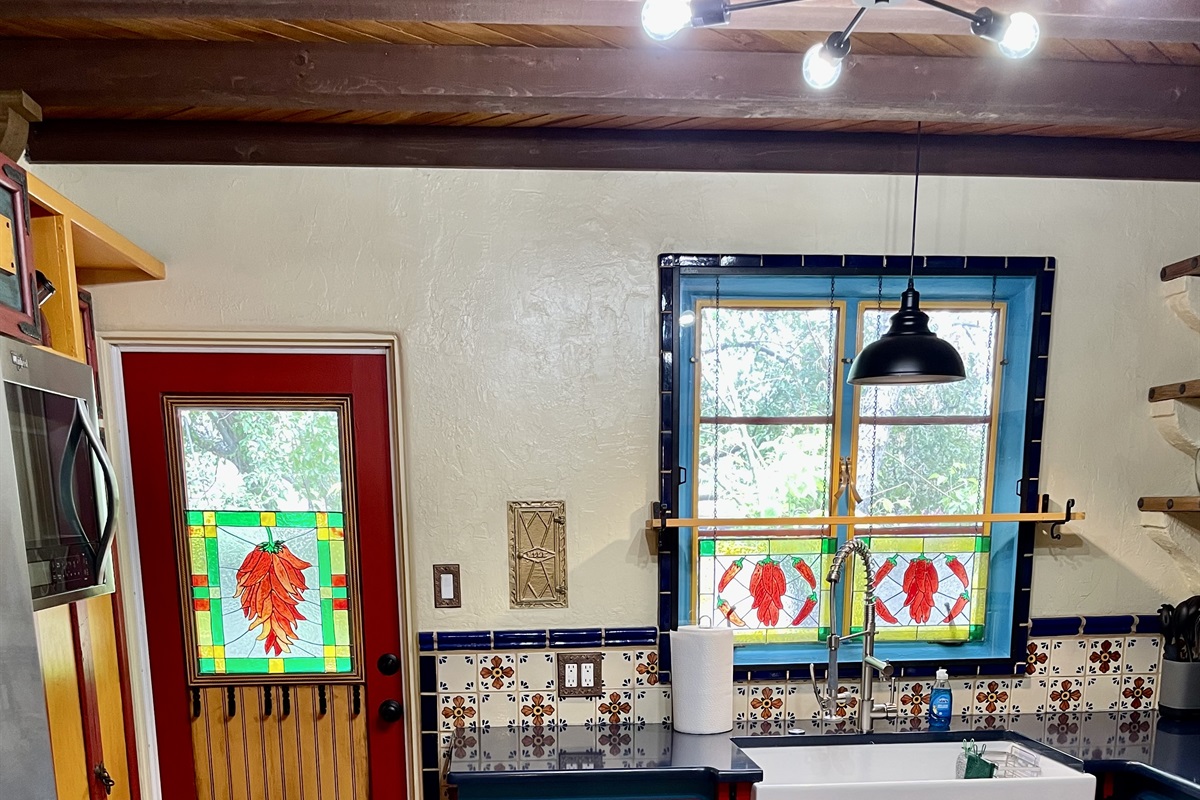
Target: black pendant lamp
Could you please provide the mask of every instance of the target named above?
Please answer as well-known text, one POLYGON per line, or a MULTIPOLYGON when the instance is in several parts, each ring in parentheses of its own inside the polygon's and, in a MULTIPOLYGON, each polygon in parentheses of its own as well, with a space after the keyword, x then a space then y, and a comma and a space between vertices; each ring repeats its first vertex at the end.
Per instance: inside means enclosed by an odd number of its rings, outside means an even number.
POLYGON ((855 385, 937 384, 961 381, 966 377, 964 364, 960 355, 951 344, 937 337, 929 328, 929 316, 919 309, 919 293, 914 289, 915 247, 921 147, 921 124, 918 122, 909 285, 901 297, 901 308, 892 317, 888 331, 866 347, 854 358, 847 382, 855 385))

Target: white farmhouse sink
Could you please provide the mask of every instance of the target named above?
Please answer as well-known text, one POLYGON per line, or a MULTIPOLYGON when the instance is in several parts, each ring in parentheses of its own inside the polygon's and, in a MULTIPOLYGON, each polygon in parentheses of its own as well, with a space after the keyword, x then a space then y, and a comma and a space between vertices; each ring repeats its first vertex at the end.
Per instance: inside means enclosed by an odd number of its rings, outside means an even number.
MULTIPOLYGON (((1000 800, 1052 798, 1056 800, 1094 800, 1096 788, 1095 777, 1043 756, 1041 760, 1042 776, 1035 778, 1000 778, 965 780, 955 778, 956 760, 963 747, 959 742, 866 744, 758 747, 742 747, 743 751, 764 770, 764 780, 754 786, 754 800, 949 800, 1000 800)), ((1001 763, 1012 743, 1002 741, 987 742, 986 759, 1001 763)))

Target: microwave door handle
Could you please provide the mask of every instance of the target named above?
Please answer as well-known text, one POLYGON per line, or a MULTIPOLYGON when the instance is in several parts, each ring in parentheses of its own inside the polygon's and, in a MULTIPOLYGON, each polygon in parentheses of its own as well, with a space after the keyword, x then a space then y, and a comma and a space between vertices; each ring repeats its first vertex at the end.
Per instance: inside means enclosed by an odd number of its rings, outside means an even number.
POLYGON ((106 513, 101 537, 95 552, 95 567, 97 579, 101 579, 108 563, 115 529, 118 499, 117 478, 116 473, 99 434, 93 426, 86 404, 82 399, 77 399, 76 416, 88 444, 100 465, 105 487, 106 513))
POLYGON ((62 461, 59 466, 58 500, 64 519, 71 528, 72 532, 79 541, 86 545, 91 552, 93 568, 97 567, 98 557, 97 548, 88 538, 82 526, 74 496, 74 476, 79 444, 84 435, 80 410, 77 403, 64 446, 62 461))

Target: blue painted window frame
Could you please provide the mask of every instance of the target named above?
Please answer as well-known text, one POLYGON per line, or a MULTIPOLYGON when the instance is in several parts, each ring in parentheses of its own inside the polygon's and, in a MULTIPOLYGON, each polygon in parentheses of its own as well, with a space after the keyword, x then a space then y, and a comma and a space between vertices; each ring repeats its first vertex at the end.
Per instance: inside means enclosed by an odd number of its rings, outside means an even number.
MULTIPOLYGON (((721 275, 721 298, 828 299, 830 275, 837 279, 837 298, 847 301, 845 340, 854 343, 861 307, 874 308, 879 276, 884 278, 884 299, 893 301, 905 286, 910 261, 907 256, 735 256, 666 254, 660 257, 662 371, 661 376, 660 508, 672 516, 691 516, 691 486, 686 481, 692 463, 692 335, 680 336, 674 315, 715 294, 715 277, 721 275)), ((997 301, 1008 304, 1004 357, 1007 361, 1001 388, 996 464, 993 475, 993 511, 1037 511, 1038 479, 1055 262, 1051 257, 917 257, 918 288, 924 301, 989 300, 994 275, 997 301)), ((949 665, 956 674, 1011 672, 1023 667, 1028 628, 1034 525, 993 524, 988 614, 984 641, 956 644, 879 642, 879 653, 907 666, 906 673, 916 675, 936 665, 949 665)), ((687 621, 690 611, 691 529, 680 529, 660 537, 659 627, 665 631, 687 621)), ((824 645, 772 645, 738 647, 737 666, 760 670, 783 669, 824 659, 824 645)), ((853 392, 844 392, 840 414, 848 421, 853 410, 853 392)), ((842 425, 842 451, 848 452, 852 425, 842 425)), ((840 609, 835 609, 835 626, 840 623, 840 609)))

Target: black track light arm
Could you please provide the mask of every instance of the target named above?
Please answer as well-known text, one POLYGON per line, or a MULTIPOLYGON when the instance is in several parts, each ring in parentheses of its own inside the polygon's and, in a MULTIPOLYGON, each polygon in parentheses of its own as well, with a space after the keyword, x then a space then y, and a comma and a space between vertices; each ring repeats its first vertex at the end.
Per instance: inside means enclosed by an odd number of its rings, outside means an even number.
MULTIPOLYGON (((984 23, 991 15, 989 11, 987 19, 978 13, 974 13, 960 9, 949 4, 938 0, 918 0, 925 4, 942 10, 968 20, 974 25, 984 23)), ((980 11, 987 11, 987 9, 983 9, 980 11)))

